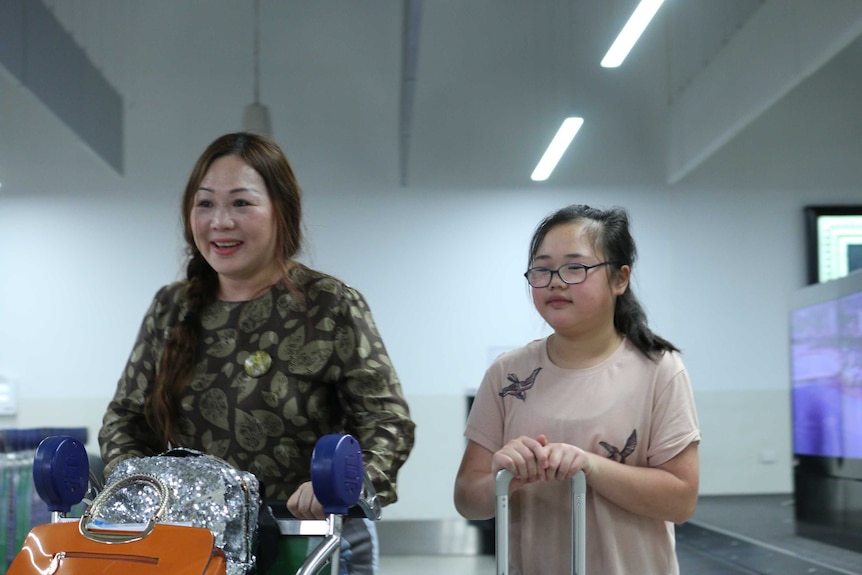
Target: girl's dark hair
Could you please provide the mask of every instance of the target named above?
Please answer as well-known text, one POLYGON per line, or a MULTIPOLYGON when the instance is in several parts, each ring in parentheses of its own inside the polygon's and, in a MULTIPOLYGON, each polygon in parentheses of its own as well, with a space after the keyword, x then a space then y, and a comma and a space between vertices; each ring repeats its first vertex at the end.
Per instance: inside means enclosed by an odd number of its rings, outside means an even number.
MULTIPOLYGON (((583 205, 570 205, 555 212, 545 218, 537 227, 533 235, 529 250, 528 267, 532 265, 537 252, 548 232, 557 226, 569 224, 580 224, 584 233, 597 252, 602 254, 605 260, 616 260, 611 267, 611 274, 617 274, 621 265, 627 265, 633 269, 637 256, 637 249, 629 228, 629 218, 625 209, 618 207, 602 210, 583 205)), ((645 312, 634 293, 630 282, 625 292, 616 299, 614 314, 614 328, 625 336, 642 352, 653 360, 664 351, 680 351, 673 344, 657 335, 649 329, 645 312)))
POLYGON ((152 393, 147 398, 145 411, 149 423, 160 435, 165 444, 178 444, 176 424, 179 416, 179 398, 193 372, 196 350, 201 329, 200 314, 205 307, 216 299, 219 285, 217 273, 206 261, 195 245, 190 219, 195 197, 202 181, 213 162, 222 157, 233 155, 240 158, 260 175, 264 182, 273 206, 276 233, 277 257, 282 270, 283 282, 293 290, 288 274, 288 262, 299 252, 302 240, 301 225, 301 191, 286 156, 276 143, 267 137, 251 133, 242 132, 223 135, 211 143, 197 160, 188 179, 181 202, 181 207, 188 260, 186 269, 188 310, 171 332, 162 351, 152 393))

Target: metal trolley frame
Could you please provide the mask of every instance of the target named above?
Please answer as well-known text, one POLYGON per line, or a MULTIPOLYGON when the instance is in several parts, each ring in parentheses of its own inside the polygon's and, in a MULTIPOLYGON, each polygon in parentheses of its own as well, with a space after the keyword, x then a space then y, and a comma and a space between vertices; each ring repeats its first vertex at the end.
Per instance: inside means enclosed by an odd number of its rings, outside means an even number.
MULTIPOLYGON (((571 544, 573 562, 571 575, 585 575, 586 511, 586 477, 583 471, 579 471, 571 480, 572 496, 572 521, 571 544)), ((496 557, 497 575, 509 575, 509 489, 513 476, 511 472, 505 469, 498 472, 495 479, 496 523, 496 557)))

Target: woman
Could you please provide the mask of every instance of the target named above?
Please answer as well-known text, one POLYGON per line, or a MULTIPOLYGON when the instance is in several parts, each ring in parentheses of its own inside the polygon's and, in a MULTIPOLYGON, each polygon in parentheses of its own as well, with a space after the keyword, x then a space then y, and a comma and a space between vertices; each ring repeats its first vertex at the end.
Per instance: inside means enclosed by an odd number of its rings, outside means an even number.
POLYGON ((486 519, 495 515, 494 486, 496 472, 503 468, 513 472, 510 503, 512 573, 539 574, 570 572, 572 562, 570 537, 571 499, 570 479, 582 468, 587 476, 587 570, 605 575, 639 573, 678 574, 672 525, 687 520, 695 509, 698 487, 698 446, 700 435, 689 379, 675 347, 648 329, 644 312, 631 290, 630 275, 637 255, 625 211, 618 209, 603 211, 584 206, 569 206, 547 217, 536 229, 531 244, 526 275, 537 311, 554 331, 550 336, 500 356, 487 371, 471 410, 465 435, 469 439, 455 483, 455 505, 467 519, 486 519))
MULTIPOLYGON (((186 279, 160 288, 146 314, 127 365, 105 415, 99 438, 106 476, 122 458, 155 455, 174 445, 192 448, 221 457, 238 468, 254 472, 264 487, 267 500, 287 500, 287 508, 297 518, 323 518, 322 508, 314 496, 310 481, 310 459, 317 438, 330 433, 351 433, 361 444, 366 470, 383 505, 396 501, 396 475, 413 446, 414 426, 397 377, 362 294, 338 280, 294 261, 301 244, 301 204, 299 187, 286 157, 273 141, 252 133, 235 133, 217 138, 203 153, 192 170, 181 202, 188 256, 186 279)), ((344 528, 343 568, 350 573, 372 573, 376 550, 374 528, 370 521, 349 521, 344 528)))

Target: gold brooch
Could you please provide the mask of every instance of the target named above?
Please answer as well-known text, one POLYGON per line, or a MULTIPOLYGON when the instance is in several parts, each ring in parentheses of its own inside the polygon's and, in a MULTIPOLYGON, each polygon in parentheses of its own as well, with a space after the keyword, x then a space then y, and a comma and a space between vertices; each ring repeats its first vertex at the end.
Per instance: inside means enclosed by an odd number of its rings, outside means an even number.
POLYGON ((265 374, 270 368, 272 364, 272 358, 267 352, 260 350, 251 354, 245 359, 244 364, 245 372, 251 377, 256 378, 265 374))

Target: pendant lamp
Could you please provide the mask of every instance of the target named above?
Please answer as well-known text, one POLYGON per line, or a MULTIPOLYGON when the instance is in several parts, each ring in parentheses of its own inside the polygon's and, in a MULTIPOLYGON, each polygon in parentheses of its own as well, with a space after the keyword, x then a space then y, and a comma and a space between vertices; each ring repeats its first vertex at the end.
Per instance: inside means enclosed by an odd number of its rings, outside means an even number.
POLYGON ((260 103, 259 92, 259 1, 255 0, 254 5, 254 88, 254 101, 245 107, 243 115, 243 129, 246 131, 268 136, 272 135, 270 115, 268 107, 260 103))

